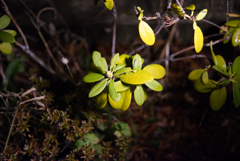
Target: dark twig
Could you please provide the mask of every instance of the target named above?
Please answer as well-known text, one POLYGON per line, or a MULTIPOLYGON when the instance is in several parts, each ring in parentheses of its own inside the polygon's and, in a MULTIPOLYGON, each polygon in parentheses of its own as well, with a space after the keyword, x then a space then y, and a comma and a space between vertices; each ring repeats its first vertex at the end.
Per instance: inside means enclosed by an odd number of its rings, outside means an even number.
POLYGON ((116 40, 116 30, 117 16, 117 12, 114 0, 113 2, 113 18, 114 16, 113 23, 113 31, 112 46, 112 58, 115 54, 116 40))
POLYGON ((25 48, 28 49, 29 49, 29 46, 26 38, 24 34, 18 24, 15 20, 11 13, 10 12, 8 8, 8 7, 4 1, 5 0, 1 0, 4 6, 4 9, 7 14, 11 19, 18 30, 21 35, 23 40, 25 44, 25 48))

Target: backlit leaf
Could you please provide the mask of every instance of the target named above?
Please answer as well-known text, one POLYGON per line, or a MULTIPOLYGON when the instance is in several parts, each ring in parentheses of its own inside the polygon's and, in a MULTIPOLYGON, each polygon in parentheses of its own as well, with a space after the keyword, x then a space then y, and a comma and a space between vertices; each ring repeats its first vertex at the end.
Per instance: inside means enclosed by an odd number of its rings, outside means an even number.
POLYGON ((158 64, 151 64, 146 66, 142 69, 145 71, 149 72, 153 77, 153 78, 158 79, 162 79, 160 78, 164 77, 165 73, 165 68, 162 66, 158 64))
POLYGON ((96 105, 98 108, 102 108, 106 106, 108 98, 107 100, 108 91, 107 93, 107 89, 106 87, 103 91, 103 92, 96 96, 96 105))
POLYGON ((137 54, 133 56, 132 59, 132 63, 133 69, 136 69, 141 70, 142 68, 142 60, 139 54, 137 54))
POLYGON ((200 11, 196 17, 197 22, 198 21, 201 20, 205 17, 207 13, 207 9, 202 9, 204 10, 200 11))
POLYGON ((187 10, 193 10, 191 11, 195 10, 195 5, 192 4, 190 5, 183 8, 187 10))
POLYGON ((225 23, 226 26, 237 27, 238 25, 239 23, 240 25, 240 20, 238 19, 234 20, 231 20, 225 23))
POLYGON ((90 83, 98 81, 104 78, 104 75, 96 73, 91 73, 87 75, 83 78, 84 83, 85 82, 90 83))
POLYGON ((153 80, 154 79, 152 75, 150 73, 143 70, 136 70, 136 72, 131 72, 127 74, 123 75, 120 77, 121 81, 128 84, 132 84, 137 85, 146 83, 153 80))
POLYGON ((233 83, 233 94, 235 107, 239 107, 240 105, 240 93, 237 83, 233 83))
POLYGON ((211 94, 210 97, 210 105, 212 109, 212 110, 216 111, 220 109, 224 104, 226 100, 227 96, 227 92, 225 87, 221 87, 223 88, 214 89, 211 94))
POLYGON ((232 67, 232 71, 237 74, 238 73, 240 73, 240 56, 239 56, 237 57, 236 57, 233 63, 232 67))
POLYGON ((193 21, 193 30, 195 30, 196 29, 197 25, 196 21, 193 21))
POLYGON ((122 68, 116 71, 117 72, 113 75, 116 77, 117 77, 122 74, 127 73, 132 70, 130 67, 125 67, 123 68, 122 68))
POLYGON ((119 61, 116 63, 119 63, 123 65, 124 66, 128 65, 127 64, 126 61, 130 59, 131 56, 126 54, 122 54, 119 58, 119 61))
POLYGON ((145 92, 142 86, 141 85, 137 85, 134 91, 134 97, 135 101, 139 106, 143 105, 143 104, 145 100, 145 92))
POLYGON ((107 84, 108 78, 107 78, 103 80, 97 84, 90 90, 89 94, 89 98, 96 96, 102 92, 106 86, 107 84))
POLYGON ((216 70, 222 74, 226 76, 230 76, 228 72, 224 71, 220 66, 216 65, 215 64, 212 68, 216 70))
POLYGON ((114 55, 110 62, 111 66, 110 64, 110 69, 112 72, 113 68, 117 65, 116 64, 119 60, 119 53, 118 53, 114 55))
POLYGON ((150 46, 154 44, 155 42, 155 37, 154 33, 152 29, 146 22, 141 20, 139 24, 139 33, 141 38, 144 43, 150 46))
POLYGON ((15 41, 15 39, 13 35, 9 33, 4 31, 0 31, 0 41, 10 43, 14 43, 15 41))
POLYGON ((202 49, 203 45, 203 34, 201 30, 197 25, 196 28, 194 31, 194 42, 195 50, 198 54, 202 49))
POLYGON ((126 84, 123 84, 120 80, 115 82, 114 83, 114 87, 117 92, 121 92, 127 90, 129 87, 130 89, 130 86, 126 84))
POLYGON ((110 105, 114 108, 117 109, 124 111, 127 110, 130 105, 131 101, 132 93, 130 87, 128 90, 121 92, 120 91, 121 97, 121 99, 117 102, 114 101, 110 96, 109 94, 108 96, 110 105))
POLYGON ((3 29, 9 25, 11 20, 7 15, 4 15, 0 17, 0 29, 3 29))
POLYGON ((217 63, 217 65, 221 67, 223 70, 224 71, 228 70, 227 69, 226 63, 224 59, 221 55, 216 55, 217 63))
POLYGON ((235 32, 233 33, 232 38, 232 45, 235 47, 239 45, 240 45, 240 28, 237 28, 235 32))
POLYGON ((106 72, 108 69, 107 63, 105 59, 101 57, 101 55, 98 51, 94 51, 92 56, 93 62, 94 63, 96 67, 98 67, 104 72, 106 72))
POLYGON ((162 85, 158 82, 158 81, 155 80, 145 83, 146 86, 155 91, 162 91, 163 89, 162 85))
POLYGON ((208 72, 206 71, 204 71, 202 77, 202 82, 205 84, 207 84, 209 79, 208 74, 208 72))
POLYGON ((17 32, 13 30, 3 30, 3 31, 8 33, 12 35, 13 37, 16 36, 17 32))
POLYGON ((121 94, 116 92, 116 89, 114 87, 114 80, 110 80, 109 85, 109 94, 112 99, 116 102, 118 102, 121 98, 121 94))
POLYGON ((113 2, 114 4, 113 0, 104 0, 104 3, 107 9, 108 8, 110 10, 112 10, 113 6, 113 2))
POLYGON ((184 16, 183 10, 182 10, 180 6, 174 3, 171 5, 171 7, 173 12, 179 16, 181 18, 185 17, 184 16))
POLYGON ((188 79, 191 80, 195 80, 199 79, 202 75, 204 71, 203 69, 196 69, 192 71, 191 71, 189 75, 188 74, 188 79))
POLYGON ((232 78, 235 82, 236 81, 237 84, 239 89, 240 89, 240 73, 236 75, 232 78))
POLYGON ((114 72, 119 70, 125 67, 121 64, 117 64, 113 69, 114 72))
POLYGON ((213 90, 216 86, 215 83, 214 85, 210 79, 207 84, 203 84, 203 83, 201 79, 199 79, 195 81, 194 84, 194 88, 199 92, 203 93, 207 93, 213 90))
POLYGON ((0 44, 0 51, 1 51, 5 54, 10 54, 12 51, 12 47, 10 43, 3 42, 1 43, 0 44))
POLYGON ((213 51, 212 42, 211 40, 210 42, 210 46, 211 54, 214 64, 217 65, 218 64, 217 59, 213 51))

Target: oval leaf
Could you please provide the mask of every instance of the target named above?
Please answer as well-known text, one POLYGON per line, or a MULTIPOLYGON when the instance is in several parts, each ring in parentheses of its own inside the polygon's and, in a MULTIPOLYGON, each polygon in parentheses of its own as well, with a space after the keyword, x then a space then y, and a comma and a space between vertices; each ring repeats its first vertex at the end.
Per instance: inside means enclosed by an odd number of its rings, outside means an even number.
POLYGON ((212 110, 216 111, 220 109, 224 104, 226 100, 227 96, 227 92, 225 87, 224 87, 217 89, 213 90, 210 96, 210 105, 212 109, 212 110))
POLYGON ((193 30, 195 30, 196 29, 197 25, 196 21, 193 21, 193 30))
POLYGON ((171 7, 173 12, 179 16, 181 18, 185 17, 184 16, 183 10, 182 10, 180 6, 174 3, 171 5, 171 7))
POLYGON ((0 43, 0 51, 1 51, 5 54, 10 54, 12 51, 12 47, 10 43, 2 42, 4 43, 0 43))
POLYGON ((142 60, 139 54, 137 54, 133 56, 132 59, 132 63, 133 69, 136 69, 141 70, 142 68, 142 60))
POLYGON ((236 19, 237 20, 231 20, 225 23, 226 26, 237 27, 238 25, 239 23, 240 25, 240 20, 236 19))
POLYGON ((202 49, 203 45, 203 34, 201 30, 197 25, 196 28, 194 31, 194 42, 195 50, 198 54, 202 49))
POLYGON ((207 13, 207 9, 202 9, 204 10, 200 11, 196 17, 197 22, 198 21, 201 20, 205 17, 207 13))
POLYGON ((152 65, 148 65, 143 68, 143 70, 149 72, 153 77, 153 78, 157 79, 161 79, 163 76, 164 78, 164 76, 166 72, 164 67, 158 64, 150 64, 152 65))
POLYGON ((116 102, 118 102, 121 98, 121 94, 117 93, 115 88, 114 87, 114 80, 111 80, 109 83, 109 89, 108 87, 109 91, 109 94, 112 99, 116 102))
POLYGON ((104 3, 107 9, 108 8, 110 10, 112 10, 113 6, 113 2, 114 4, 113 0, 104 0, 104 3))
POLYGON ((201 79, 199 79, 195 81, 194 84, 194 88, 199 92, 203 93, 207 93, 213 90, 216 86, 215 83, 214 85, 210 79, 207 84, 203 84, 203 83, 201 79))
POLYGON ((154 44, 155 42, 155 37, 154 33, 152 29, 146 22, 141 20, 139 24, 139 33, 141 38, 144 43, 150 46, 154 44))
POLYGON ((204 71, 202 77, 202 82, 205 84, 207 84, 209 79, 208 74, 208 72, 206 71, 204 71))
POLYGON ((131 72, 124 75, 120 76, 121 81, 125 83, 130 84, 137 85, 146 83, 152 81, 154 79, 152 75, 150 73, 143 70, 136 70, 136 72, 131 72))
POLYGON ((117 72, 113 75, 116 77, 117 77, 122 74, 129 73, 127 72, 131 71, 131 68, 129 67, 124 67, 126 68, 122 68, 116 71, 117 72))
POLYGON ((106 106, 107 102, 107 94, 108 96, 107 88, 105 88, 102 93, 96 96, 96 105, 98 108, 102 108, 106 106))
POLYGON ((128 65, 127 64, 126 61, 130 59, 131 56, 126 54, 122 54, 119 58, 119 62, 118 60, 117 65, 119 63, 123 65, 124 66, 128 65))
POLYGON ((126 84, 123 84, 120 80, 115 82, 114 83, 114 87, 117 92, 121 92, 127 90, 129 87, 130 89, 130 86, 126 84))
POLYGON ((110 65, 111 63, 110 68, 110 70, 113 71, 113 69, 116 65, 116 64, 119 60, 119 53, 118 53, 116 54, 115 54, 111 60, 110 65))
POLYGON ((103 80, 97 84, 90 90, 89 94, 89 98, 96 96, 103 91, 107 84, 108 78, 107 78, 103 80))
POLYGON ((93 62, 97 68, 98 67, 103 71, 101 72, 106 72, 108 70, 108 66, 106 60, 105 59, 101 57, 101 55, 98 51, 94 51, 92 56, 93 62))
POLYGON ((240 103, 240 93, 237 83, 234 82, 233 85, 233 94, 235 107, 239 107, 240 103))
POLYGON ((216 70, 222 74, 226 76, 230 76, 228 72, 224 71, 220 66, 216 65, 215 64, 212 68, 216 70))
POLYGON ((232 71, 237 74, 238 73, 240 73, 240 56, 239 56, 236 58, 235 59, 232 66, 232 71))
POLYGON ((199 79, 202 75, 204 71, 203 69, 198 69, 191 71, 189 75, 188 74, 188 79, 190 80, 194 80, 192 81, 199 79))
POLYGON ((239 89, 240 89, 240 73, 236 75, 233 77, 234 82, 235 80, 237 84, 239 89))
POLYGON ((221 55, 217 55, 216 58, 218 67, 219 65, 223 71, 226 71, 227 69, 226 63, 224 59, 221 55))
POLYGON ((155 91, 162 91, 163 89, 162 85, 158 82, 158 81, 155 80, 145 83, 146 86, 155 91))
POLYGON ((17 32, 13 30, 3 30, 3 31, 8 33, 12 35, 13 37, 16 36, 17 32))
POLYGON ((232 37, 232 45, 235 47, 239 45, 240 43, 240 28, 239 28, 237 29, 236 30, 233 34, 232 37))
POLYGON ((183 8, 187 10, 193 10, 191 11, 195 10, 195 5, 192 4, 190 5, 183 8))
POLYGON ((211 54, 214 64, 217 65, 218 64, 217 59, 213 51, 212 42, 211 40, 210 42, 210 46, 211 54))
POLYGON ((104 78, 105 77, 101 74, 95 73, 91 73, 87 75, 83 78, 83 80, 84 82, 91 83, 98 81, 104 78))
POLYGON ((14 43, 15 41, 15 39, 13 35, 9 33, 4 31, 0 31, 0 41, 10 43, 14 43))
POLYGON ((11 20, 7 15, 3 15, 0 19, 0 29, 3 29, 9 25, 11 20))
POLYGON ((143 104, 145 100, 145 92, 142 86, 141 85, 137 85, 134 91, 134 97, 135 101, 139 106, 143 105, 143 104))

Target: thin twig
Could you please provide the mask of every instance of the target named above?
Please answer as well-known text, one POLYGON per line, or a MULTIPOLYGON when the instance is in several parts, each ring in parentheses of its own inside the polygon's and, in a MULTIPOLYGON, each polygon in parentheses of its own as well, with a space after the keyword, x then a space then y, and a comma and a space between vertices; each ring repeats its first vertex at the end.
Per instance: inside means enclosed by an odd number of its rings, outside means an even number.
POLYGON ((201 127, 202 123, 207 111, 207 109, 206 109, 203 115, 199 124, 199 127, 201 127))
POLYGON ((113 23, 113 31, 112 46, 112 58, 115 54, 116 40, 116 30, 117 16, 117 12, 116 8, 115 1, 113 1, 113 18, 114 16, 113 23))
POLYGON ((24 34, 18 24, 13 17, 8 8, 8 7, 4 1, 5 0, 1 0, 4 6, 4 9, 8 16, 10 17, 14 24, 17 28, 22 37, 23 40, 25 44, 25 48, 28 49, 29 49, 29 46, 26 38, 24 34))

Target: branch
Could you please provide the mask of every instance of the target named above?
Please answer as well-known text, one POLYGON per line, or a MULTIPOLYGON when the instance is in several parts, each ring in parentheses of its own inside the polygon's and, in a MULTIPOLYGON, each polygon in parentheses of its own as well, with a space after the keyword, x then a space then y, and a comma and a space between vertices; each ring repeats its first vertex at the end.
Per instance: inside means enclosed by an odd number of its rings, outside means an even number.
POLYGON ((112 47, 112 58, 115 54, 115 50, 116 42, 116 30, 117 16, 117 12, 114 0, 113 3, 113 18, 114 16, 113 23, 113 32, 112 47))

